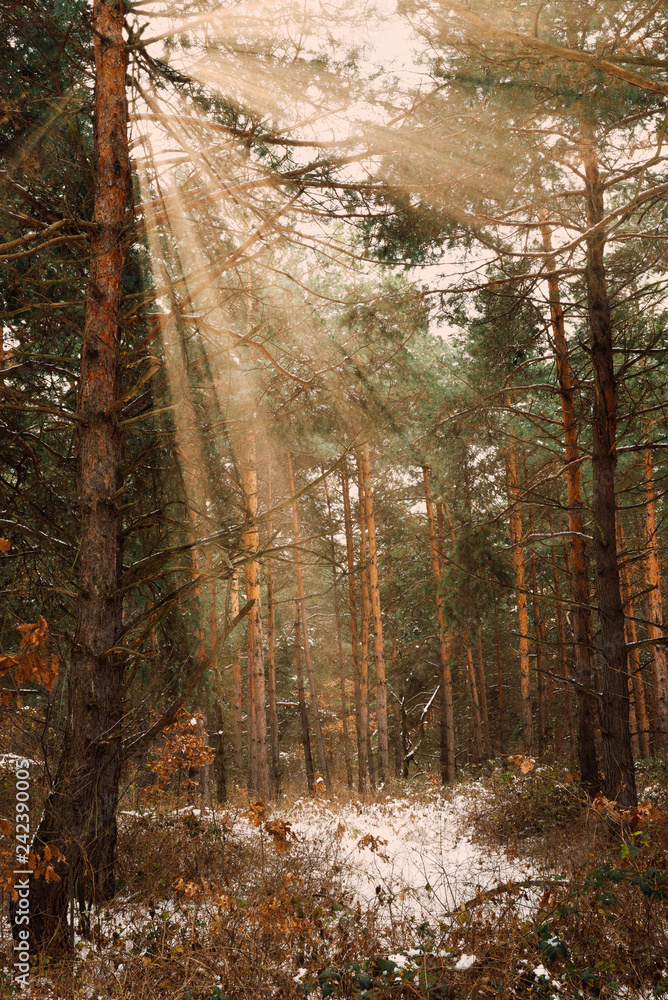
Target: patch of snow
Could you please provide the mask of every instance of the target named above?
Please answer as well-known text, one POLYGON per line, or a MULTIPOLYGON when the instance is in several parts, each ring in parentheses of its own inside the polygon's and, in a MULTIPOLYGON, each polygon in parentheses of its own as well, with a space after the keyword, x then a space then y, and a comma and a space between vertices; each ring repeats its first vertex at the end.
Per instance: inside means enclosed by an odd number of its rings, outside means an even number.
POLYGON ((465 953, 462 953, 455 965, 455 970, 462 971, 467 969, 477 962, 477 957, 474 955, 469 955, 465 953))

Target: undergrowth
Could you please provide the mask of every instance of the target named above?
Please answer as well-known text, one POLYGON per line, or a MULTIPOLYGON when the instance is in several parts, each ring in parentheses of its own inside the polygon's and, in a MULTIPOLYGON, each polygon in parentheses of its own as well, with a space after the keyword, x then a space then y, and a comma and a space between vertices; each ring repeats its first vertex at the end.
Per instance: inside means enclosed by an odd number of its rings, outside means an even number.
MULTIPOLYGON (((309 841, 296 836, 284 811, 271 814, 260 804, 243 804, 213 813, 190 809, 161 808, 122 814, 119 834, 117 898, 105 909, 77 916, 76 959, 40 956, 24 996, 70 1000, 163 1000, 300 1000, 305 997, 436 1000, 453 997, 553 998, 656 998, 668 993, 668 833, 666 820, 656 816, 637 829, 612 833, 604 814, 593 809, 568 771, 559 765, 536 767, 524 775, 509 764, 465 789, 469 803, 461 833, 486 850, 527 859, 527 877, 489 887, 429 920, 388 921, 381 897, 364 904, 351 893, 331 821, 323 822, 322 837, 309 841)), ((657 772, 647 772, 653 799, 662 804, 666 784, 657 772)), ((418 795, 448 809, 433 782, 425 781, 418 795)), ((7 974, 11 944, 6 935, 2 997, 14 992, 7 974)), ((404 785, 390 790, 406 795, 404 785)))

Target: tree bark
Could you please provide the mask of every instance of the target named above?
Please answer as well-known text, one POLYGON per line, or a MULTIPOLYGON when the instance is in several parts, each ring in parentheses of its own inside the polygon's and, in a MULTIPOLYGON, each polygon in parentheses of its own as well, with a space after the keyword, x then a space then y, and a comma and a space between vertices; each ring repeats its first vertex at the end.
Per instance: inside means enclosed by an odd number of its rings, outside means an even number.
MULTIPOLYGON (((276 634, 273 560, 267 555, 266 564, 267 608, 267 673, 269 700, 269 712, 271 751, 271 787, 272 795, 277 800, 280 796, 280 760, 278 719, 276 685, 276 667, 275 644, 276 634)), ((270 541, 273 535, 272 498, 272 469, 270 461, 267 471, 267 503, 268 511, 267 534, 270 541)))
POLYGON ((429 470, 427 466, 423 466, 423 473, 430 544, 431 565, 435 588, 435 599, 439 637, 440 687, 440 747, 441 781, 443 785, 454 782, 455 778, 455 745, 453 695, 450 663, 451 641, 447 628, 443 598, 439 588, 441 576, 441 560, 439 554, 430 484, 429 470))
MULTIPOLYGON (((544 630, 540 612, 540 596, 538 590, 536 559, 535 550, 532 545, 530 552, 530 570, 532 597, 532 603, 536 660, 537 700, 538 704, 538 752, 540 756, 545 752, 546 744, 546 715, 545 692, 545 676, 543 672, 544 630)), ((534 531, 533 516, 531 513, 529 531, 531 536, 534 531)))
POLYGON ((533 725, 531 701, 529 661, 529 630, 524 555, 522 541, 523 533, 522 516, 519 504, 520 496, 520 487, 517 452, 511 447, 506 454, 510 502, 510 531, 518 620, 523 741, 525 754, 530 754, 533 750, 533 725))
MULTIPOLYGON (((646 759, 650 758, 649 735, 649 727, 646 708, 646 702, 641 669, 639 648, 635 645, 637 641, 637 635, 631 576, 626 556, 624 534, 621 522, 617 521, 618 544, 620 563, 620 580, 626 617, 625 628, 625 637, 631 646, 629 653, 629 692, 632 708, 630 715, 635 719, 635 728, 636 754, 646 759)), ((634 731, 631 735, 633 744, 634 731)))
POLYGON ((361 615, 360 678, 360 701, 362 726, 366 741, 366 751, 368 778, 371 789, 375 791, 375 771, 371 743, 369 701, 368 661, 369 617, 369 597, 367 577, 366 509, 364 494, 364 488, 361 465, 358 460, 358 482, 359 504, 360 534, 360 593, 361 615))
POLYGON ((385 783, 389 777, 389 749, 386 675, 384 658, 383 635, 378 567, 377 544, 371 475, 369 446, 366 442, 361 449, 364 485, 366 524, 368 540, 368 575, 373 631, 374 656, 376 672, 376 706, 378 729, 378 743, 380 766, 380 782, 385 783))
POLYGON ((483 731, 483 740, 486 758, 490 758, 492 753, 491 748, 487 694, 487 684, 482 645, 482 627, 478 625, 477 632, 477 660, 478 692, 479 696, 483 731))
POLYGON ((498 614, 498 604, 495 599, 494 606, 494 617, 495 643, 497 670, 497 709, 499 721, 499 741, 501 752, 505 754, 505 732, 504 709, 503 674, 499 631, 498 614))
POLYGON ((344 465, 341 471, 347 558, 352 662, 355 702, 355 709, 358 758, 358 790, 362 795, 367 789, 366 735, 368 727, 368 716, 363 720, 361 695, 356 596, 354 547, 348 473, 344 465))
POLYGON ((617 390, 614 372, 612 322, 604 264, 605 234, 595 228, 604 218, 603 190, 596 155, 589 147, 584 156, 588 233, 587 241, 586 282, 591 354, 595 386, 593 415, 592 484, 592 509, 598 604, 601 627, 601 651, 603 662, 603 743, 606 772, 605 795, 623 807, 637 805, 637 796, 629 724, 628 672, 616 542, 616 498, 615 491, 617 390))
MULTIPOLYGON (((648 627, 648 638, 652 640, 661 640, 664 635, 657 532, 652 452, 649 443, 644 452, 644 470, 646 533, 646 544, 647 548, 646 567, 647 584, 649 589, 646 600, 647 606, 647 616, 651 624, 648 627)), ((655 743, 659 756, 664 756, 668 748, 668 673, 665 646, 654 641, 650 647, 652 675, 656 700, 655 743)))
POLYGON ((252 426, 247 428, 241 451, 241 478, 245 513, 244 536, 244 548, 248 557, 245 563, 246 597, 254 602, 248 616, 248 681, 249 791, 263 799, 269 798, 269 770, 266 734, 266 703, 261 604, 261 579, 259 558, 258 493, 255 432, 252 426))
POLYGON ((345 684, 345 666, 342 637, 341 619, 338 595, 338 585, 336 569, 336 553, 333 522, 329 492, 325 478, 324 485, 327 506, 332 574, 333 600, 337 639, 337 649, 340 685, 342 730, 343 730, 344 755, 346 771, 347 787, 353 788, 353 777, 348 728, 348 714, 345 684))
POLYGON ((544 223, 541 227, 546 259, 552 330, 562 417, 569 528, 569 577, 573 608, 572 612, 575 668, 577 716, 577 749, 581 783, 592 796, 601 788, 596 751, 594 722, 597 710, 592 696, 591 627, 587 562, 584 535, 584 523, 578 443, 578 433, 568 347, 555 258, 553 254, 550 227, 544 223))
POLYGON ((300 547, 300 532, 297 502, 295 496, 294 480, 291 457, 288 452, 287 459, 288 477, 292 504, 297 590, 297 599, 299 603, 304 656, 309 687, 311 716, 315 735, 320 769, 328 794, 331 794, 331 784, 321 727, 315 678, 310 652, 306 615, 306 607, 300 547))
MULTIPOLYGON (((564 678, 564 698, 569 736, 571 743, 571 747, 576 748, 576 739, 573 716, 572 691, 570 680, 569 662, 563 611, 561 583, 557 560, 556 549, 553 545, 551 549, 551 559, 555 600, 555 610, 562 674, 564 678)), ((551 521, 551 530, 553 530, 553 525, 551 521)))
POLYGON ((314 770, 310 739, 308 712, 305 699, 301 653, 301 638, 302 630, 300 618, 301 614, 301 606, 299 600, 296 600, 296 616, 294 628, 295 656, 295 664, 297 677, 298 699, 301 731, 307 781, 307 786, 310 793, 314 792, 314 770))
POLYGON ((34 947, 68 947, 67 905, 75 896, 99 903, 114 896, 118 793, 122 759, 121 731, 125 667, 124 657, 115 650, 122 631, 122 519, 119 492, 122 482, 122 441, 118 403, 121 396, 121 326, 123 242, 129 179, 129 163, 125 82, 127 54, 123 36, 125 8, 113 0, 94 0, 91 18, 94 41, 95 74, 93 159, 95 171, 94 228, 91 233, 89 278, 85 312, 78 405, 78 468, 77 491, 80 508, 80 542, 76 564, 79 588, 64 740, 56 777, 32 846, 35 850, 54 843, 68 859, 57 867, 61 882, 32 881, 30 889, 31 917, 31 942, 34 947))
MULTIPOLYGON (((233 703, 232 701, 233 721, 234 762, 237 775, 237 780, 241 780, 244 773, 243 748, 243 704, 241 658, 240 650, 237 646, 232 655, 233 703)), ((230 591, 230 614, 233 621, 239 613, 239 577, 236 570, 231 578, 230 591)))

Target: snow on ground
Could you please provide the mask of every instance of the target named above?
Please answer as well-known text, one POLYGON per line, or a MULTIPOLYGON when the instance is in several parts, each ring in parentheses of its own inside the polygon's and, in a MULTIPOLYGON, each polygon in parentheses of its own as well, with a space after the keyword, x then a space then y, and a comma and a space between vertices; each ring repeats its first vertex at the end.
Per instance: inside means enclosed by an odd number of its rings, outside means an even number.
POLYGON ((510 861, 503 853, 484 849, 473 841, 466 831, 466 816, 473 800, 487 793, 477 784, 449 800, 438 798, 424 802, 388 798, 382 802, 336 806, 322 800, 301 800, 282 815, 292 824, 293 832, 320 847, 328 840, 346 874, 347 887, 362 905, 375 901, 385 905, 390 918, 431 920, 457 908, 483 891, 495 888, 501 883, 531 879, 534 873, 523 860, 510 861))

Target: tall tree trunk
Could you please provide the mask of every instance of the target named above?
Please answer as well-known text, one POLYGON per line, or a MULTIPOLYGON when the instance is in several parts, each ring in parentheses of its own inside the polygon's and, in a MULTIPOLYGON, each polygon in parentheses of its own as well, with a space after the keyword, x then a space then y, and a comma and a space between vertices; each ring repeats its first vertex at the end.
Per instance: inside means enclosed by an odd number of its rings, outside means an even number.
POLYGON ((121 573, 122 569, 121 461, 123 444, 119 420, 122 357, 120 324, 122 299, 123 240, 129 179, 129 165, 125 81, 127 53, 123 37, 125 8, 113 0, 94 0, 91 16, 95 64, 95 109, 93 157, 95 177, 94 213, 79 385, 78 464, 77 492, 80 508, 80 541, 77 560, 78 594, 64 739, 56 777, 32 846, 36 850, 49 843, 57 845, 69 864, 57 866, 62 881, 33 880, 30 889, 32 943, 36 946, 68 946, 67 901, 76 896, 99 902, 114 896, 118 793, 122 759, 121 729, 125 668, 124 656, 115 651, 122 631, 121 573))
MULTIPOLYGON (((570 678, 568 651, 564 621, 561 584, 556 552, 556 548, 551 546, 551 558, 553 581, 555 596, 555 614, 558 634, 562 676, 564 677, 564 698, 569 736, 571 747, 576 748, 576 740, 573 716, 572 693, 570 678)), ((550 525, 553 531, 553 525, 551 520, 550 525)))
POLYGON ((518 620, 523 741, 525 753, 530 754, 533 750, 533 724, 531 702, 529 658, 529 629, 524 556, 522 540, 523 536, 522 517, 520 506, 520 485, 517 454, 514 448, 509 448, 506 454, 510 504, 510 531, 518 620))
POLYGON ((455 779, 455 745, 453 695, 450 662, 450 650, 451 642, 446 623, 443 597, 439 587, 441 576, 441 560, 439 554, 430 484, 429 470, 427 466, 423 466, 423 472, 430 544, 431 564, 435 587, 435 599, 439 637, 440 687, 440 748, 441 780, 442 784, 452 783, 455 779))
POLYGON ((577 747, 581 784, 592 796, 601 788, 595 742, 595 720, 597 709, 592 696, 591 627, 587 562, 584 533, 584 523, 577 427, 569 354, 555 258, 552 252, 551 232, 547 224, 543 222, 541 229, 546 258, 551 320, 562 417, 568 510, 569 542, 569 579, 573 606, 572 610, 577 710, 577 747))
POLYGON ((360 588, 361 622, 360 675, 360 701, 363 730, 366 734, 366 749, 368 778, 371 789, 375 791, 375 772, 373 756, 371 745, 371 731, 369 705, 368 658, 369 632, 369 601, 367 559, 366 524, 366 505, 364 495, 364 488, 361 465, 358 460, 358 483, 359 505, 360 535, 360 588))
POLYGON ((467 634, 464 635, 469 695, 473 713, 473 719, 474 739, 477 759, 480 764, 485 760, 485 749, 482 719, 475 665, 471 646, 467 634))
POLYGON ((266 703, 261 601, 261 580, 259 559, 258 496, 255 432, 253 427, 248 427, 241 451, 241 476, 245 512, 244 547, 248 557, 245 563, 246 597, 254 602, 248 616, 249 625, 248 656, 248 692, 249 770, 249 791, 263 798, 269 798, 269 770, 266 734, 266 703))
POLYGON ((646 702, 641 669, 639 648, 635 645, 637 641, 637 634, 631 577, 626 555, 623 527, 619 519, 617 525, 620 565, 620 580, 626 615, 625 630, 625 637, 631 646, 629 653, 629 693, 632 704, 632 714, 635 718, 636 753, 646 759, 650 758, 649 735, 649 727, 646 708, 646 702))
POLYGON ((337 647, 341 702, 341 713, 347 785, 349 789, 353 787, 353 777, 348 728, 348 714, 345 684, 345 666, 342 637, 341 619, 338 595, 338 586, 336 568, 336 552, 334 536, 334 530, 329 492, 325 477, 324 485, 328 516, 328 523, 330 543, 334 611, 337 637, 337 647))
MULTIPOLYGON (((647 548, 646 571, 648 589, 647 600, 647 616, 651 624, 647 627, 649 640, 661 640, 664 636, 658 548, 652 453, 650 441, 644 451, 644 484, 645 488, 646 544, 647 548)), ((664 756, 668 748, 668 673, 665 646, 655 641, 650 646, 652 675, 656 701, 655 743, 659 756, 664 756)))
POLYGON ((392 629, 392 673, 393 695, 392 699, 393 715, 393 741, 395 777, 400 777, 402 772, 401 733, 401 728, 400 705, 397 693, 399 676, 398 657, 398 644, 396 627, 392 629))
MULTIPOLYGON (((546 715, 545 692, 545 676, 543 672, 544 636, 544 630, 540 612, 540 596, 538 590, 536 559, 535 550, 533 545, 530 550, 530 570, 532 597, 532 603, 536 660, 537 698, 538 706, 538 752, 540 756, 545 752, 546 744, 546 715)), ((533 535, 534 529, 533 514, 530 513, 529 534, 533 535)))
POLYGON ((499 631, 498 612, 498 604, 495 599, 494 606, 494 617, 495 643, 497 670, 497 708, 499 723, 499 741, 501 752, 505 754, 505 732, 504 709, 503 674, 499 631))
MULTIPOLYGON (((232 655, 232 668, 233 690, 232 708, 233 720, 234 764, 237 775, 237 780, 241 782, 244 772, 243 749, 243 704, 241 658, 241 652, 237 645, 232 655)), ((230 590, 230 616, 233 621, 239 613, 239 580, 238 571, 235 571, 231 579, 230 590)))
MULTIPOLYGON (((271 787, 273 798, 280 798, 280 761, 278 717, 276 687, 276 667, 275 644, 276 633, 275 612, 274 575, 272 558, 268 556, 266 560, 267 610, 267 673, 269 700, 269 711, 271 750, 271 787)), ((270 461, 267 471, 267 502, 268 512, 267 533, 270 543, 273 535, 272 498, 272 467, 270 461)))
POLYGON ((216 793, 218 803, 226 802, 227 796, 224 719, 223 706, 223 687, 222 672, 219 664, 215 659, 218 640, 217 593, 217 579, 213 572, 211 553, 207 551, 206 561, 209 580, 209 609, 208 636, 209 658, 213 669, 215 694, 214 703, 214 722, 215 730, 213 742, 214 754, 214 769, 216 780, 216 793))
POLYGON ((306 607, 300 547, 300 533, 298 512, 291 457, 288 452, 287 461, 289 483, 292 506, 296 572, 297 584, 297 598, 300 608, 300 617, 302 629, 303 649, 309 687, 311 716, 315 735, 320 768, 327 792, 331 795, 331 784, 321 727, 315 678, 310 652, 306 614, 306 607))
MULTIPOLYGON (((474 739, 478 761, 482 762, 485 758, 485 742, 483 732, 482 715, 478 691, 478 682, 476 676, 476 670, 468 630, 464 627, 462 631, 462 638, 465 650, 467 669, 467 681, 473 716, 474 739)), ((456 543, 454 524, 447 503, 443 499, 442 504, 447 520, 452 548, 454 553, 456 543)))
POLYGON ((617 395, 613 357, 612 321, 604 264, 605 233, 594 228, 604 219, 603 189, 595 152, 589 147, 584 154, 586 200, 589 231, 587 241, 586 283, 591 352, 595 386, 593 416, 592 481, 592 510, 598 603, 601 628, 601 650, 603 662, 603 743, 606 772, 605 789, 607 797, 625 807, 637 804, 634 763, 631 749, 629 721, 628 673, 616 541, 616 503, 615 488, 617 395))
POLYGON ((482 626, 479 625, 477 629, 477 662, 478 690, 482 720, 483 734, 483 740, 486 758, 490 758, 492 754, 489 727, 489 720, 487 696, 487 684, 484 664, 482 642, 482 626))
POLYGON ((296 616, 294 628, 295 658, 295 664, 297 679, 299 713, 308 790, 312 794, 314 790, 314 771, 310 739, 308 712, 307 710, 304 689, 302 660, 301 655, 301 637, 302 633, 301 620, 301 603, 296 599, 296 616))
POLYGON ((222 673, 220 667, 215 666, 215 685, 216 697, 214 709, 215 737, 213 746, 215 754, 214 762, 216 781, 217 802, 221 804, 227 801, 227 776, 225 754, 225 729, 223 707, 223 694, 222 673))
POLYGON ((355 705, 356 730, 358 757, 358 790, 363 795, 367 789, 366 735, 368 728, 368 714, 363 718, 361 695, 358 637, 354 547, 348 473, 344 465, 341 473, 346 543, 350 618, 351 644, 355 705))
POLYGON ((373 630, 374 657, 376 672, 376 705, 378 728, 378 742, 380 766, 380 782, 385 783, 389 777, 389 755, 387 691, 383 644, 383 628, 382 623, 375 520, 369 446, 366 442, 361 449, 366 509, 366 526, 368 538, 368 574, 373 630))

